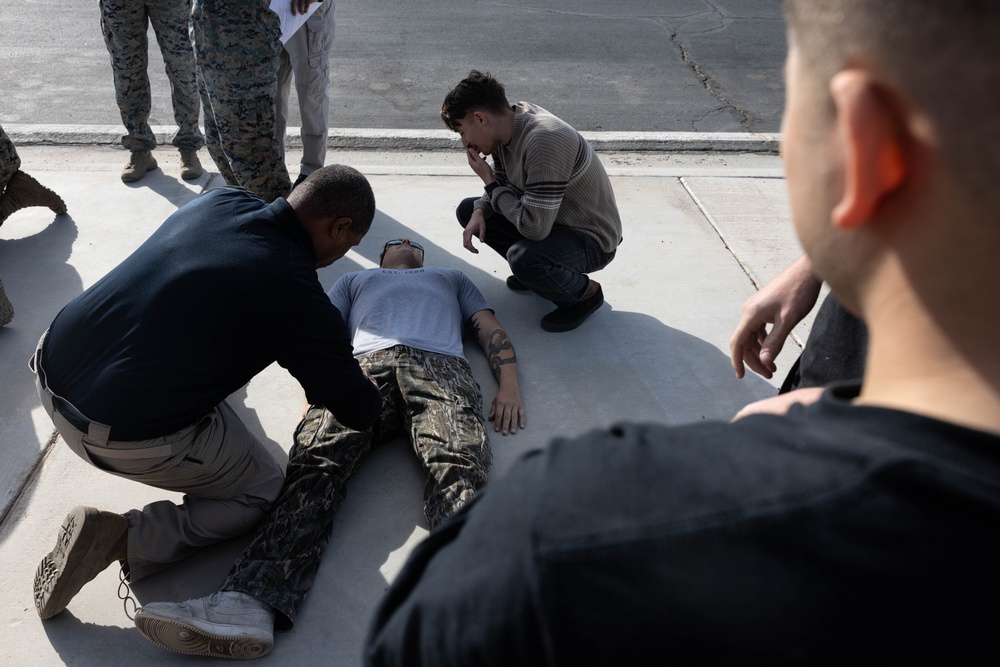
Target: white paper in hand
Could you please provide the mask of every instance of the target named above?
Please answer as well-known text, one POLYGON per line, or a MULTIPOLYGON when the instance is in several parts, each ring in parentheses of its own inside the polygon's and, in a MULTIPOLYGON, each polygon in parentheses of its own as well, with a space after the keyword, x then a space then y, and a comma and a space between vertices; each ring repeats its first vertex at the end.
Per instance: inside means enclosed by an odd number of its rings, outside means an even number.
POLYGON ((318 2, 312 2, 304 14, 292 14, 292 0, 270 0, 270 9, 277 14, 280 20, 281 28, 281 41, 284 45, 316 10, 320 3, 318 2))

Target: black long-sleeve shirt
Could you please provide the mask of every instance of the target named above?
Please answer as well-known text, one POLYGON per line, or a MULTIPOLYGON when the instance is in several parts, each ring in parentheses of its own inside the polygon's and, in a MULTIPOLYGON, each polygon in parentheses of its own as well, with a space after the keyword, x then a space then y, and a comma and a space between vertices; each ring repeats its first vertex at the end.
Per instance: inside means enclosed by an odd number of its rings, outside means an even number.
POLYGON ((713 665, 975 664, 995 646, 996 613, 979 606, 999 595, 1000 437, 912 413, 851 403, 856 386, 828 390, 816 405, 791 409, 787 416, 755 415, 732 424, 704 423, 671 428, 653 424, 623 424, 528 453, 420 543, 380 604, 365 651, 366 664, 377 667, 696 664, 713 665))
POLYGON ((210 191, 178 210, 135 252, 93 286, 69 303, 54 319, 44 345, 43 364, 50 389, 72 403, 90 419, 145 437, 165 435, 191 424, 276 360, 302 384, 309 402, 326 406, 346 426, 364 430, 374 421, 380 405, 378 395, 353 358, 350 336, 338 311, 331 304, 318 279, 314 246, 298 215, 283 198, 269 204, 239 188, 223 188, 210 191))

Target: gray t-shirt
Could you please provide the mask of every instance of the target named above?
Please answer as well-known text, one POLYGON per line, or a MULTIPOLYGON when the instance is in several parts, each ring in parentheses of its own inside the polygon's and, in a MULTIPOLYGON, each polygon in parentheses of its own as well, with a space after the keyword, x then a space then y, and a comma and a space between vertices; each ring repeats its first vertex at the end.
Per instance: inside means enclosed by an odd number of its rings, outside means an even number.
POLYGON ((464 358, 462 339, 463 325, 476 312, 490 308, 480 291, 462 272, 453 269, 429 268, 402 270, 376 268, 347 274, 338 280, 328 292, 331 301, 340 311, 351 332, 355 356, 401 344, 426 351, 464 358))

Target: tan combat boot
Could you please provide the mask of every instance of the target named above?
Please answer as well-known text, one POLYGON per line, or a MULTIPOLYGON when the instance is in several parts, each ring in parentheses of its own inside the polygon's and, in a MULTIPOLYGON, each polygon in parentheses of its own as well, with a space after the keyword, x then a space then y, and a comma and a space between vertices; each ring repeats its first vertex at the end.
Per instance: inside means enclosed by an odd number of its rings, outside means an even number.
POLYGON ((149 151, 133 151, 128 162, 122 171, 121 178, 123 182, 135 182, 142 179, 147 172, 157 168, 157 163, 149 151))
POLYGON ((128 520, 122 515, 99 510, 95 508, 79 506, 73 509, 62 524, 53 550, 43 558, 37 569, 34 581, 34 595, 36 608, 41 619, 48 619, 62 612, 72 599, 86 583, 92 580, 112 563, 127 558, 128 520))
POLYGON ((180 149, 181 164, 180 174, 182 179, 189 180, 195 179, 199 177, 203 174, 203 168, 199 160, 196 149, 180 149))
POLYGON ((0 223, 16 211, 26 207, 45 206, 49 208, 56 214, 65 214, 67 210, 65 203, 56 193, 41 184, 32 177, 22 171, 18 170, 11 177, 3 193, 0 197, 0 223))

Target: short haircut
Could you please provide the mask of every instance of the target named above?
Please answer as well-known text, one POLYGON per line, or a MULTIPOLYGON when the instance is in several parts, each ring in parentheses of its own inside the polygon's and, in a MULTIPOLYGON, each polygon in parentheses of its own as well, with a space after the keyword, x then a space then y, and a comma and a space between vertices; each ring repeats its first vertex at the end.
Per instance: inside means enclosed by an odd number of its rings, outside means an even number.
POLYGON ((477 70, 472 70, 467 77, 457 84, 446 96, 441 109, 441 118, 449 129, 456 131, 456 123, 464 118, 471 112, 481 110, 496 114, 501 113, 509 106, 504 87, 489 73, 483 73, 477 70))
POLYGON ((374 194, 369 182, 358 170, 348 166, 335 164, 326 166, 314 172, 295 188, 289 197, 289 201, 302 213, 310 217, 321 218, 332 214, 349 217, 352 221, 351 229, 360 235, 368 232, 376 210, 374 194))
POLYGON ((1000 190, 995 186, 1000 175, 1000 111, 996 91, 1000 83, 1000 3, 995 0, 784 0, 789 24, 799 52, 799 58, 825 92, 834 73, 853 63, 874 62, 931 120, 945 162, 970 195, 987 200, 988 205, 1000 207, 1000 190))

